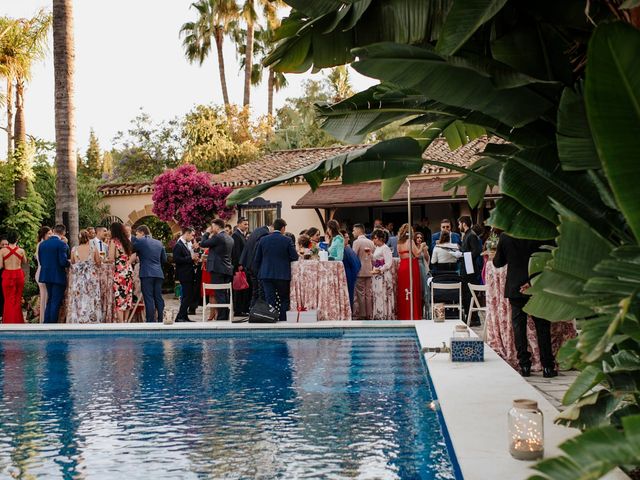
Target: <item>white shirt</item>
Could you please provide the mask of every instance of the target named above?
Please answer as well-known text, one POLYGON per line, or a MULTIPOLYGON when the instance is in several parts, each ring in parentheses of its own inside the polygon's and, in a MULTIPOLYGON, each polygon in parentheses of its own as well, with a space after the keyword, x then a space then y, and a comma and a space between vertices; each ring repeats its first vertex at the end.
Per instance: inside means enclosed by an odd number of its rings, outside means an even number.
POLYGON ((454 243, 446 243, 442 244, 437 244, 435 245, 431 259, 431 263, 437 264, 438 263, 456 263, 458 259, 451 251, 452 250, 459 251, 459 246, 454 243))
POLYGON ((92 239, 91 242, 92 246, 100 253, 102 252, 106 253, 108 249, 108 246, 106 242, 102 241, 96 237, 96 238, 92 239))

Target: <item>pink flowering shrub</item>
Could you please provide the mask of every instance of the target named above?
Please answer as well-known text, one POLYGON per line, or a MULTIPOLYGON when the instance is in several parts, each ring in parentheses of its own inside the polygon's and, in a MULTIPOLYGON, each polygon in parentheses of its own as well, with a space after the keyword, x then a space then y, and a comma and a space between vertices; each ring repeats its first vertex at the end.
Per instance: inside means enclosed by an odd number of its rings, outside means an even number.
POLYGON ((182 227, 191 226, 201 231, 213 218, 218 217, 224 220, 230 219, 236 210, 232 207, 226 207, 226 198, 232 192, 231 188, 213 184, 209 172, 199 172, 194 165, 187 164, 165 172, 154 179, 153 212, 163 221, 174 221, 182 227))

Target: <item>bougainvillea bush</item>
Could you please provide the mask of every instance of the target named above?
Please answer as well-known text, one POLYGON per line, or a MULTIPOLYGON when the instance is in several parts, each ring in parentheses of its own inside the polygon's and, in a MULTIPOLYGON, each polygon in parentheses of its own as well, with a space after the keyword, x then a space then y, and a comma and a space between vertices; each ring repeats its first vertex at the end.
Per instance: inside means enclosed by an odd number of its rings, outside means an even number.
POLYGON ((233 216, 235 208, 226 206, 226 198, 232 192, 231 188, 213 184, 211 174, 204 172, 199 172, 195 166, 188 164, 164 172, 154 179, 153 211, 159 218, 165 221, 174 221, 182 227, 191 226, 198 230, 202 230, 213 218, 218 217, 227 220, 233 216))

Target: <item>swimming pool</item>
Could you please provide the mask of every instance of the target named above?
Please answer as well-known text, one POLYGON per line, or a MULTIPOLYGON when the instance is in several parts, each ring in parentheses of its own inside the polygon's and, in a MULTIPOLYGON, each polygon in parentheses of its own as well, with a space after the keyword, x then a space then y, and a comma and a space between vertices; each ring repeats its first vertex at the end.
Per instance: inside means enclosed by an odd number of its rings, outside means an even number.
POLYGON ((71 478, 343 478, 398 478, 455 479, 461 477, 440 413, 434 405, 434 395, 413 329, 333 329, 237 332, 148 332, 106 333, 36 332, 0 334, 0 477, 71 478))

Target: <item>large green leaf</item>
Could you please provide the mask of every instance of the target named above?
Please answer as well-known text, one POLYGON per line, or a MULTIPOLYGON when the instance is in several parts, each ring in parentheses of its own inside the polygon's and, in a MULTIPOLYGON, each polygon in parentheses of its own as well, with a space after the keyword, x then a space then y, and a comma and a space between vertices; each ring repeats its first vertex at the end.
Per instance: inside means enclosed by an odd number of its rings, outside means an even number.
POLYGON ((557 135, 558 155, 564 170, 599 169, 601 165, 595 147, 587 119, 582 93, 569 88, 565 88, 562 95, 558 111, 558 130, 557 135))
POLYGON ((617 202, 635 236, 636 241, 640 241, 640 213, 637 180, 640 176, 640 166, 637 157, 640 147, 640 70, 638 66, 638 53, 640 49, 640 32, 627 24, 619 22, 598 25, 589 45, 585 91, 586 110, 597 151, 617 202))
POLYGON ((437 51, 444 55, 452 55, 473 35, 478 28, 492 18, 507 2, 507 0, 456 0, 447 17, 438 41, 436 47, 437 51))
MULTIPOLYGON (((514 88, 498 88, 494 83, 488 70, 480 70, 454 57, 444 58, 436 54, 430 49, 390 43, 382 43, 356 49, 354 53, 361 59, 352 65, 359 73, 406 88, 416 90, 429 98, 451 106, 460 107, 478 111, 512 127, 521 127, 537 119, 554 108, 547 98, 528 86, 521 86, 514 88)), ((536 81, 532 79, 529 84, 534 85, 536 81)))
POLYGON ((599 383, 604 377, 603 370, 592 365, 585 368, 578 376, 563 397, 562 402, 564 405, 568 405, 576 401, 599 383))
POLYGON ((534 476, 529 479, 556 480, 591 480, 599 478, 611 471, 619 465, 636 466, 640 464, 640 415, 630 415, 622 419, 622 429, 608 426, 591 430, 564 442, 560 447, 567 456, 551 458, 538 463, 534 468, 542 474, 542 476, 534 476))
POLYGON ((492 211, 487 223, 495 228, 498 228, 507 232, 514 237, 539 240, 546 240, 554 238, 557 232, 555 224, 532 212, 510 197, 504 196, 496 202, 496 206, 492 211))
POLYGON ((421 156, 426 145, 410 137, 401 137, 381 142, 323 160, 281 176, 253 187, 235 190, 227 199, 228 205, 234 205, 245 202, 258 196, 263 192, 274 186, 291 180, 301 176, 312 180, 311 186, 316 189, 326 177, 334 178, 337 173, 341 174, 343 183, 357 183, 372 180, 390 178, 417 173, 421 170, 424 161, 421 156))

